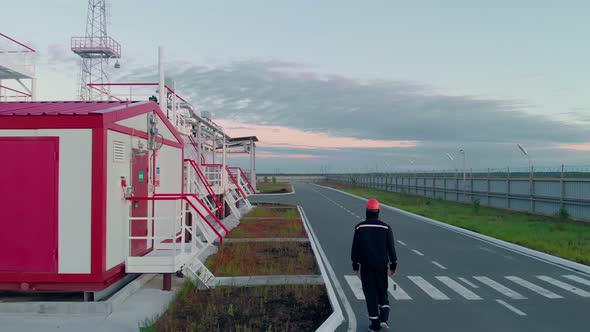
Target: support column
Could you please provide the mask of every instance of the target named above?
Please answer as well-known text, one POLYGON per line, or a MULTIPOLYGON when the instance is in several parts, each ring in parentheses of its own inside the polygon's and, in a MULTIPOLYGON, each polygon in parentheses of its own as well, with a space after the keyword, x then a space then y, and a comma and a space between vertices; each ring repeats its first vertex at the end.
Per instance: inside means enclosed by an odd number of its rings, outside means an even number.
POLYGON ((201 121, 198 121, 197 124, 197 136, 196 140, 197 144, 197 150, 198 154, 197 159, 197 163, 200 165, 202 165, 202 156, 204 156, 202 149, 202 126, 201 121))
POLYGON ((37 101, 37 78, 32 78, 31 87, 31 100, 34 101, 32 102, 37 101))
POLYGON ((256 147, 254 142, 251 142, 250 145, 250 181, 255 191, 257 189, 256 186, 256 182, 255 161, 255 147, 256 147))
POLYGON ((167 291, 171 291, 172 289, 172 274, 170 273, 164 273, 163 276, 163 285, 162 290, 167 291))
POLYGON ((165 86, 164 60, 164 50, 162 46, 158 47, 159 53, 158 57, 159 71, 159 101, 160 109, 164 114, 168 115, 167 104, 167 92, 165 86))

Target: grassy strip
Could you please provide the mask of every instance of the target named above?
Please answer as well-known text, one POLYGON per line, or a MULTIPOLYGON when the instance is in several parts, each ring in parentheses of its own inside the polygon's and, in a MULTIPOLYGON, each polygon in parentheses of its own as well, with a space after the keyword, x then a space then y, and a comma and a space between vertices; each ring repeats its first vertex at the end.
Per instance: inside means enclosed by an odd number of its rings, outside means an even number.
POLYGON ((244 218, 255 218, 272 217, 277 218, 296 219, 300 218, 300 216, 297 209, 293 207, 278 208, 274 207, 269 207, 257 206, 250 211, 244 218))
POLYGON ((266 242, 264 243, 227 243, 220 246, 218 253, 209 257, 204 264, 217 276, 280 275, 315 275, 320 274, 313 252, 309 243, 277 242, 266 242))
POLYGON ((292 285, 248 287, 220 287, 205 291, 197 289, 193 283, 187 281, 175 299, 164 314, 154 322, 146 321, 140 331, 150 332, 155 331, 173 332, 179 331, 312 331, 316 329, 328 318, 332 311, 325 287, 321 285, 292 285))
POLYGON ((292 192, 292 187, 289 183, 285 183, 257 182, 256 187, 258 193, 288 193, 292 192))
POLYGON ((306 233, 302 224, 301 220, 270 220, 266 219, 262 220, 251 219, 247 220, 244 220, 235 228, 230 232, 230 238, 307 238, 306 233))
POLYGON ((521 212, 515 212, 494 208, 480 206, 476 204, 470 205, 438 199, 404 194, 394 193, 373 189, 361 188, 331 183, 323 184, 366 198, 373 197, 385 204, 417 214, 483 234, 530 248, 584 264, 590 265, 590 224, 570 220, 565 218, 540 216, 521 212))

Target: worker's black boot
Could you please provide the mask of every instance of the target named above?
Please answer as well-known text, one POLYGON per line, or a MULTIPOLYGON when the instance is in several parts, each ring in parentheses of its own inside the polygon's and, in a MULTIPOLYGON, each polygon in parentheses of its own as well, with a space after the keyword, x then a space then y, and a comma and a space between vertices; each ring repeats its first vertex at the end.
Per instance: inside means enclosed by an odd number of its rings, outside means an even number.
POLYGON ((371 324, 369 327, 369 331, 374 332, 382 331, 381 330, 380 319, 371 319, 371 324))

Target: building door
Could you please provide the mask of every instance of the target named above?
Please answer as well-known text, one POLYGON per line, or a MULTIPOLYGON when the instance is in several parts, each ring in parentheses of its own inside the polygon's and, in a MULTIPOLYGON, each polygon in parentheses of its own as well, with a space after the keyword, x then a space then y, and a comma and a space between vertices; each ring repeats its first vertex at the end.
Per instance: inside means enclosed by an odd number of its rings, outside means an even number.
MULTIPOLYGON (((149 154, 144 149, 144 151, 133 149, 132 166, 132 179, 131 184, 134 188, 136 197, 148 197, 149 193, 148 177, 149 171, 149 154)), ((130 232, 131 236, 148 236, 148 201, 142 200, 133 200, 131 207, 131 216, 134 218, 141 218, 139 219, 133 219, 131 222, 130 232)), ((148 243, 147 239, 131 240, 131 256, 141 256, 147 253, 148 249, 148 243)))
POLYGON ((0 137, 0 151, 2 155, 0 166, 0 271, 5 272, 54 273, 58 271, 58 217, 59 137, 0 137))

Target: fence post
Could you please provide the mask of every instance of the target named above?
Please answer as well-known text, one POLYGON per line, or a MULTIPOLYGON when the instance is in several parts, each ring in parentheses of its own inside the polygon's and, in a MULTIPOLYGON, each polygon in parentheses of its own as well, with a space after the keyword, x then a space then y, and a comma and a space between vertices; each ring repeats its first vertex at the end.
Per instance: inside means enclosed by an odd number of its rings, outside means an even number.
POLYGON ((565 208, 564 204, 565 192, 564 170, 564 166, 562 163, 561 167, 560 186, 561 191, 560 196, 560 210, 564 209, 565 208))
POLYGON ((473 191, 473 168, 470 168, 470 197, 472 198, 469 200, 473 202, 474 198, 473 191))
POLYGON ((486 193, 487 197, 487 205, 490 206, 491 206, 490 197, 490 168, 488 168, 487 177, 487 189, 486 193))
POLYGON ((534 192, 534 178, 533 180, 534 174, 534 166, 531 166, 530 171, 529 181, 530 183, 530 209, 531 213, 534 213, 535 211, 534 192))
POLYGON ((510 192, 511 187, 510 182, 511 184, 510 175, 510 169, 511 168, 507 167, 507 171, 506 186, 506 204, 508 209, 511 209, 511 205, 510 192))

